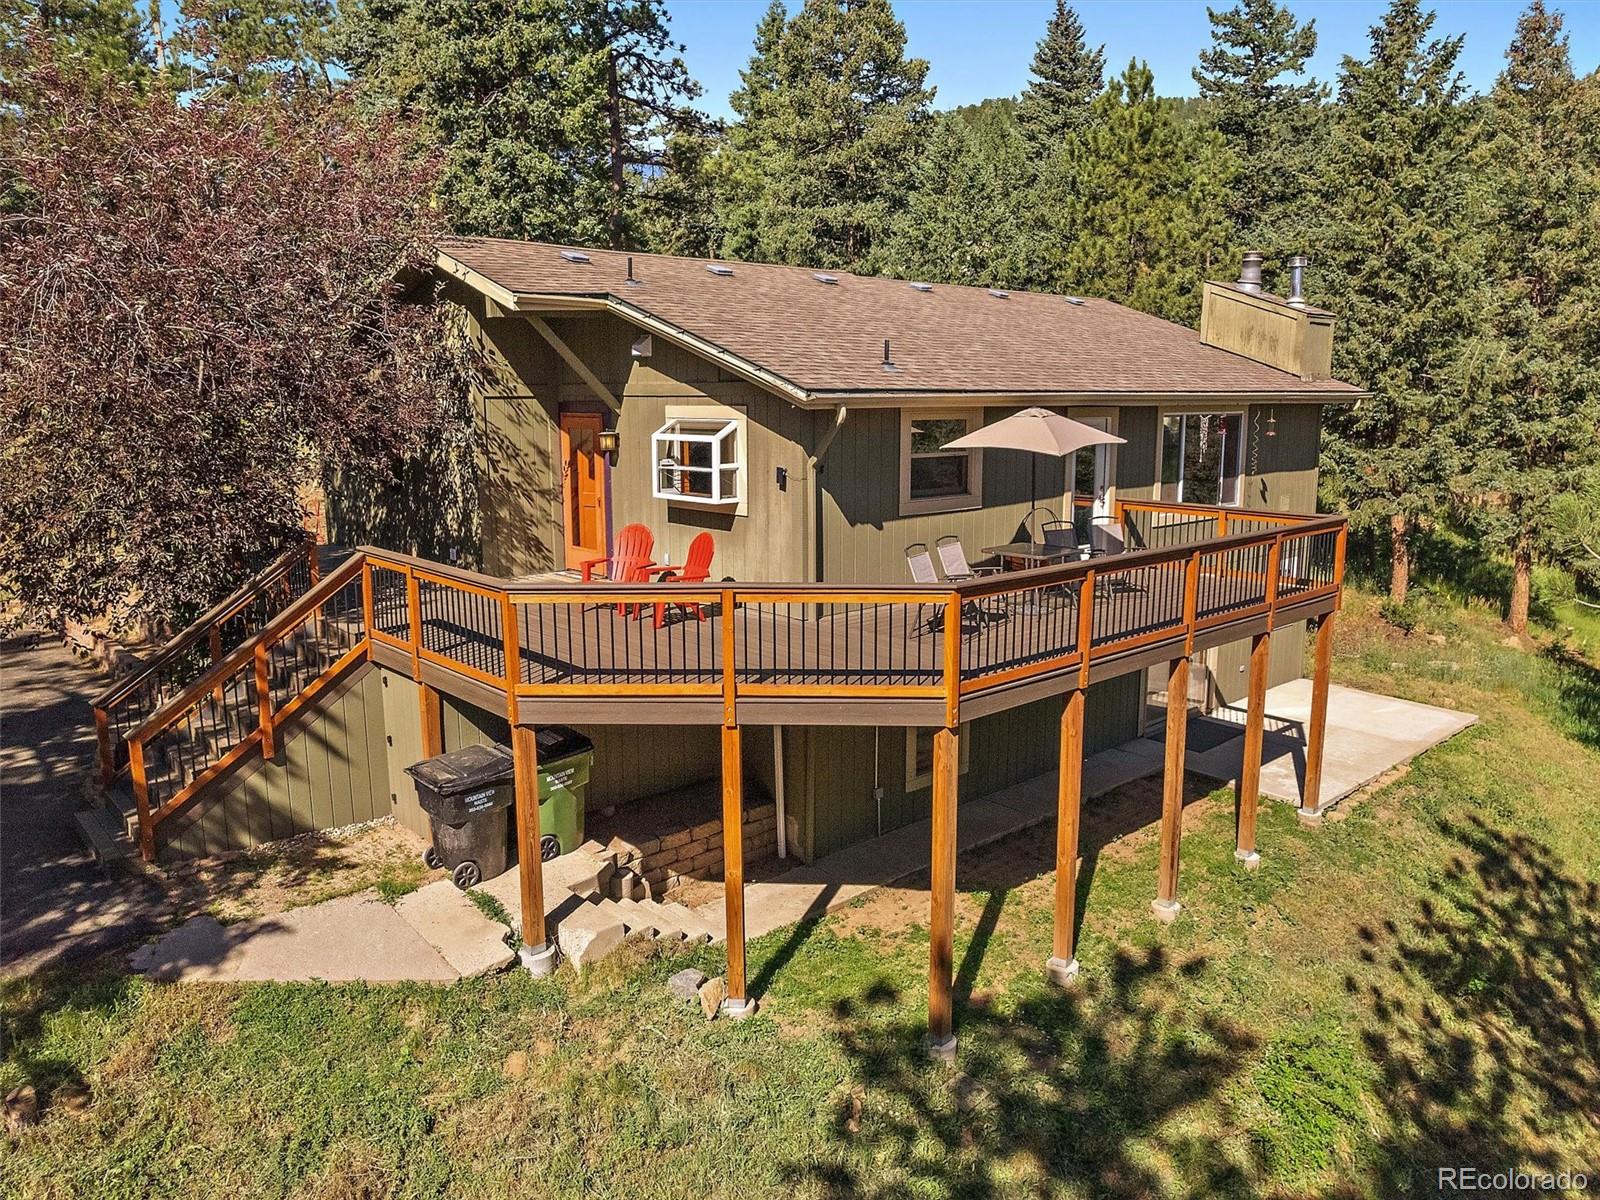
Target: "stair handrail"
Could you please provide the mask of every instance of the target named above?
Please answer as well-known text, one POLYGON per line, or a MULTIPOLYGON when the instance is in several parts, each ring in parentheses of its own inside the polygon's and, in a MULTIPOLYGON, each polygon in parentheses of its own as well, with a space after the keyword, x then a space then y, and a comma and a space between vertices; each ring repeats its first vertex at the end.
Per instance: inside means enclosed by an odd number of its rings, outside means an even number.
MULTIPOLYGON (((97 733, 101 782, 109 783, 116 773, 110 717, 113 709, 133 694, 175 658, 193 648, 203 639, 209 639, 213 662, 219 661, 226 649, 220 645, 221 627, 247 609, 252 603, 267 596, 271 588, 287 579, 292 571, 304 560, 308 571, 309 590, 319 582, 320 548, 314 534, 308 533, 300 543, 290 547, 167 641, 134 671, 118 680, 91 701, 97 733)), ((125 743, 130 732, 120 735, 125 743)))

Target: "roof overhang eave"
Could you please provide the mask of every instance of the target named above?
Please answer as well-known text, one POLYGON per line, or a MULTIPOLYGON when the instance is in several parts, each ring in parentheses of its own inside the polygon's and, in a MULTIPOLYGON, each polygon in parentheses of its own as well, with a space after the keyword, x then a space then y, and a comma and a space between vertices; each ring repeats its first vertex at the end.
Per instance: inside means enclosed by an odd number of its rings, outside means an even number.
POLYGON ((1330 391, 1289 389, 1273 390, 1149 391, 1053 391, 1045 392, 942 390, 840 390, 816 389, 809 394, 821 405, 847 404, 856 407, 895 407, 909 403, 942 405, 1003 404, 1081 405, 1231 402, 1304 403, 1326 405, 1341 405, 1355 402, 1372 395, 1365 391, 1330 391))

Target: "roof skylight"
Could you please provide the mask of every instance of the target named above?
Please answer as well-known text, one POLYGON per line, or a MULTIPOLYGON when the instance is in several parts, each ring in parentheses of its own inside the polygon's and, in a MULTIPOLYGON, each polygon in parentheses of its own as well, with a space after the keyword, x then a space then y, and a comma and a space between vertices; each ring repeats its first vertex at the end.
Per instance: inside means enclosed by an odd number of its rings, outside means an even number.
POLYGON ((924 293, 929 293, 933 291, 933 285, 929 283, 917 281, 915 282, 910 282, 909 286, 914 289, 924 293))
POLYGON ((995 298, 1004 299, 1009 298, 1010 292, 1002 289, 990 288, 987 293, 995 298))
POLYGON ((562 250, 560 253, 561 258, 572 263, 587 263, 591 261, 589 255, 580 251, 572 250, 562 250))
POLYGON ((1076 306, 1082 306, 1086 304, 1086 301, 1082 298, 1077 296, 1069 295, 1065 297, 1065 298, 1068 303, 1076 306))
POLYGON ((706 265, 706 270, 710 273, 720 276, 732 276, 734 272, 733 268, 724 264, 716 263, 711 263, 706 265))
POLYGON ((838 276, 825 273, 818 272, 813 274, 813 279, 820 283, 828 285, 836 285, 839 281, 838 276))

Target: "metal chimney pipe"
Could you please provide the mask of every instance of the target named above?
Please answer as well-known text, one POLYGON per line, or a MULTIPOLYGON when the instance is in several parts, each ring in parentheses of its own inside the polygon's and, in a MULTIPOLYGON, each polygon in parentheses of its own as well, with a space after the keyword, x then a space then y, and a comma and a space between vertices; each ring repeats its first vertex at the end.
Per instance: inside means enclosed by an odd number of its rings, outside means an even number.
POLYGON ((1262 271, 1264 256, 1261 252, 1252 250, 1244 253, 1239 277, 1236 284, 1241 290, 1258 293, 1262 291, 1262 271))
POLYGON ((1296 255, 1287 260, 1290 276, 1290 288, 1286 303, 1298 307, 1307 307, 1304 295, 1304 278, 1305 270, 1309 265, 1309 258, 1304 255, 1296 255))

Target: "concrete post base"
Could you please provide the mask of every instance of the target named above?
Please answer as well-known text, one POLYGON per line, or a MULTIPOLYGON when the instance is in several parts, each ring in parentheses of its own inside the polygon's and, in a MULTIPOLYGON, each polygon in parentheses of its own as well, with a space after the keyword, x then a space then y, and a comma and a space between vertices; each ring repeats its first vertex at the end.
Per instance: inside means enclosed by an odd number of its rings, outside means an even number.
POLYGON ((1064 960, 1051 956, 1046 963, 1047 980, 1056 986, 1065 988, 1074 984, 1078 978, 1080 967, 1077 959, 1064 960))
POLYGON ((731 1020, 741 1020, 755 1013, 758 1007, 757 1001, 751 997, 742 1000, 727 998, 722 1001, 719 1011, 721 1015, 731 1020))
POLYGON ((1164 900, 1159 898, 1151 902, 1151 908, 1158 920, 1168 924, 1174 921, 1181 910, 1181 904, 1175 900, 1164 900))
POLYGON ((938 1040, 929 1035, 924 1042, 928 1056, 935 1061, 950 1063, 954 1062, 956 1058, 957 1040, 953 1034, 946 1039, 938 1040))
POLYGON ((1297 815, 1301 823, 1310 827, 1320 827, 1323 823, 1324 815, 1332 805, 1325 805, 1319 808, 1303 808, 1297 809, 1297 815))
POLYGON ((521 945, 517 955, 521 964, 534 978, 547 977, 553 973, 557 964, 557 946, 552 943, 545 943, 538 946, 521 945))
POLYGON ((1234 856, 1236 860, 1249 870, 1256 870, 1260 864, 1260 854, 1255 851, 1244 851, 1235 849, 1234 856))

